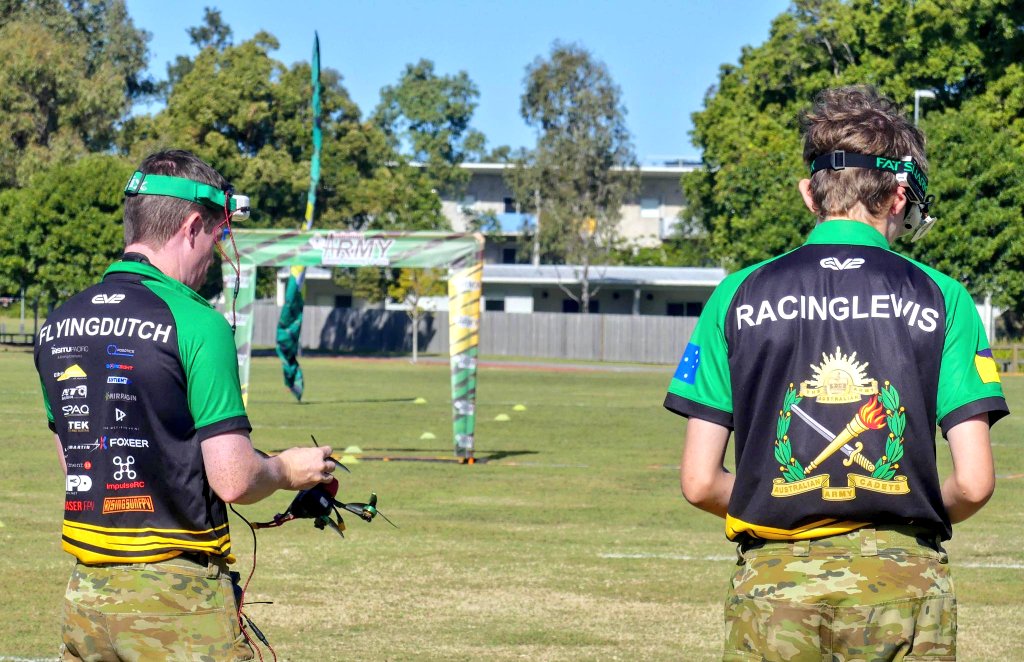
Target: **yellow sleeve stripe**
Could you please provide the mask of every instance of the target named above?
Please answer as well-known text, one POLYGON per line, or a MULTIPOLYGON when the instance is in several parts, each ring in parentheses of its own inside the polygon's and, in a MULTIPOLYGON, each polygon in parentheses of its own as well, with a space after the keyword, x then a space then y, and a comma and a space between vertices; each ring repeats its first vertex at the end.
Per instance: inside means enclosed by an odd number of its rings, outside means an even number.
POLYGON ((764 526, 746 522, 727 514, 726 519, 726 535, 732 541, 743 532, 756 538, 771 540, 799 540, 814 539, 847 533, 870 525, 870 522, 843 521, 832 519, 824 519, 793 529, 784 529, 764 526))

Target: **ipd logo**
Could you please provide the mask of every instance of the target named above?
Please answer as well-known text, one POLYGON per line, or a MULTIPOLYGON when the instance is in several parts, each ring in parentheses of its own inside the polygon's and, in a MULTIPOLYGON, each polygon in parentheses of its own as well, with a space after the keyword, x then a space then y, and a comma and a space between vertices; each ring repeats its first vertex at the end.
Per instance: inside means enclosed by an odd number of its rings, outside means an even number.
POLYGON ((93 485, 90 477, 86 475, 74 475, 70 474, 66 476, 66 492, 70 493, 85 492, 89 491, 93 485))

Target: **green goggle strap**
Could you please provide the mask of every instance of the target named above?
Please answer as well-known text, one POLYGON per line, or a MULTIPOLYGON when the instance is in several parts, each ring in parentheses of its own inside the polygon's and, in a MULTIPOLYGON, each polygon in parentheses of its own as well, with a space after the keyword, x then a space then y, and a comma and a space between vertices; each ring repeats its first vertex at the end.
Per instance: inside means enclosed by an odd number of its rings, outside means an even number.
POLYGON ((231 196, 230 190, 226 192, 209 185, 185 178, 153 174, 145 174, 137 170, 125 187, 124 192, 125 196, 144 195, 161 195, 185 200, 216 209, 225 209, 225 198, 228 197, 229 211, 233 213, 237 211, 237 200, 231 196))

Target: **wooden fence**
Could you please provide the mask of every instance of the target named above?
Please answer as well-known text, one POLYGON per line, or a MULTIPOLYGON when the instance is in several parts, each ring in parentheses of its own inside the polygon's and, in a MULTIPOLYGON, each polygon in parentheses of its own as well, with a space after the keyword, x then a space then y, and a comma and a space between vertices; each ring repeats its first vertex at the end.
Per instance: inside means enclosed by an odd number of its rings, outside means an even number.
MULTIPOLYGON (((677 317, 543 313, 524 314, 484 311, 481 322, 480 352, 487 355, 605 361, 673 364, 678 361, 696 322, 695 317, 677 317)), ((399 353, 411 351, 411 322, 405 312, 306 306, 300 343, 303 349, 340 352, 387 352, 399 353)), ((443 354, 448 353, 448 315, 444 312, 424 314, 419 325, 419 348, 421 352, 443 354)), ((269 303, 256 303, 253 347, 271 347, 275 344, 276 324, 281 308, 269 303)))

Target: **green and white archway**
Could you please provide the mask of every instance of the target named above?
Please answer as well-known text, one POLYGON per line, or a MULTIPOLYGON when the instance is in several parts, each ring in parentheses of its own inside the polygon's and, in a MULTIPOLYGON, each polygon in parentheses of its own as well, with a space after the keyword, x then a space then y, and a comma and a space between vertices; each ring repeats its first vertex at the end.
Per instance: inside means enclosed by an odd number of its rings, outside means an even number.
MULTIPOLYGON (((484 238, 479 234, 356 232, 330 230, 296 231, 265 229, 233 230, 240 263, 237 301, 235 305, 237 326, 235 340, 243 398, 248 401, 250 364, 257 266, 327 266, 350 267, 448 268, 449 332, 454 453, 460 457, 472 459, 474 450, 476 381, 480 316, 480 303, 484 238)), ((225 296, 230 298, 236 286, 236 274, 226 262, 223 266, 225 296)), ((231 322, 231 310, 225 315, 231 322)))

